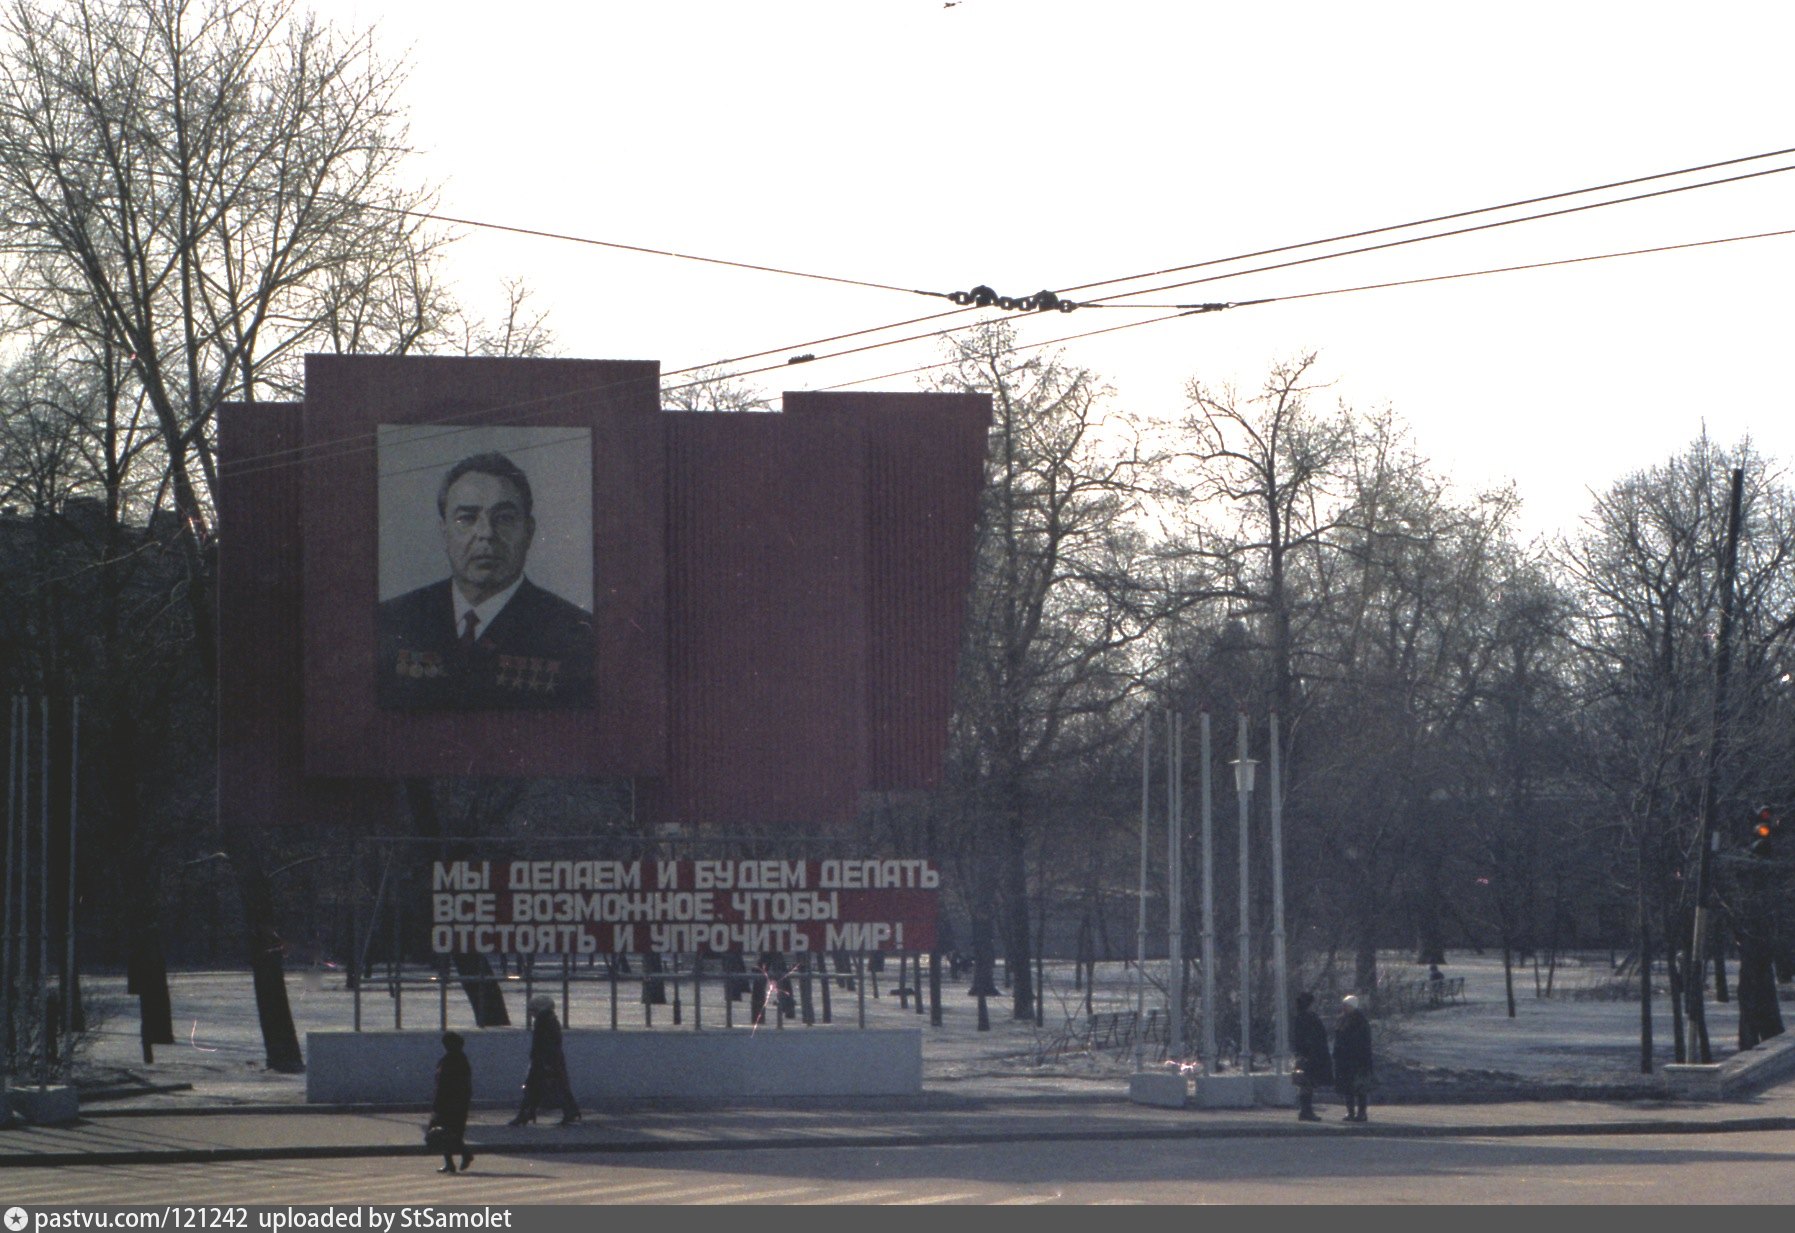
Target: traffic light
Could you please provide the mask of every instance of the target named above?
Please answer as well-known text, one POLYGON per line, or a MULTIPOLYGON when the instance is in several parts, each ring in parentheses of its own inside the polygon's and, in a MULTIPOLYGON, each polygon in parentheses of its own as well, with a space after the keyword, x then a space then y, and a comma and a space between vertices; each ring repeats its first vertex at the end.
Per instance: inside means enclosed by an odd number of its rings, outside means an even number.
POLYGON ((1746 846, 1747 852, 1753 856, 1769 858, 1774 855, 1773 850, 1783 822, 1769 806, 1761 806, 1754 816, 1750 839, 1746 846))

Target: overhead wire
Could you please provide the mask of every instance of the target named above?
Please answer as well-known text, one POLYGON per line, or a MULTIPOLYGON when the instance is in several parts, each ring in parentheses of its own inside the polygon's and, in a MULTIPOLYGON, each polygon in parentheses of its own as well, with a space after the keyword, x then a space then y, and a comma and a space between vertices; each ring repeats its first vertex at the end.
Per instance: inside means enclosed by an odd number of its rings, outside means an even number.
POLYGON ((1183 272, 1238 260, 1250 260, 1305 248, 1351 241, 1381 234, 1554 201, 1733 166, 1795 154, 1795 146, 1662 172, 1521 199, 1497 205, 1457 211, 1405 223, 1385 225, 1298 244, 1284 245, 1226 258, 1211 259, 1118 279, 1111 279, 1060 289, 1060 295, 1131 281, 1183 272))
MULTIPOLYGON (((1172 310, 1159 316, 1027 343, 1014 343, 1005 353, 1027 351, 1138 327, 1143 327, 1208 313, 1359 292, 1389 289, 1490 275, 1525 271, 1627 257, 1646 255, 1764 239, 1795 236, 1795 229, 1778 230, 1558 259, 1333 288, 1198 305, 1155 304, 1126 306, 1154 310, 1172 310)), ((819 387, 826 390, 842 389, 868 382, 915 375, 958 364, 960 359, 953 358, 819 387)))
POLYGON ((375 205, 375 209, 421 219, 533 237, 549 239, 667 258, 811 280, 919 295, 939 295, 944 294, 878 282, 688 253, 512 225, 476 220, 402 207, 375 205))
MULTIPOLYGON (((1245 270, 1224 272, 1201 279, 1188 280, 1130 292, 1121 292, 1089 302, 1090 306, 1099 306, 1117 308, 1146 307, 1111 302, 1126 299, 1132 296, 1150 294, 1156 291, 1170 290, 1203 283, 1217 281, 1301 265, 1416 243, 1431 239, 1438 239, 1541 219, 1582 212, 1590 210, 1689 191, 1696 189, 1728 184, 1775 174, 1795 169, 1795 165, 1790 165, 1705 181, 1690 185, 1682 185, 1647 193, 1636 194, 1625 197, 1584 204, 1557 210, 1547 211, 1512 219, 1506 219, 1484 224, 1402 239, 1381 244, 1363 246, 1345 251, 1320 254, 1287 262, 1274 263, 1245 270)), ((1720 167, 1736 165, 1788 153, 1795 152, 1794 148, 1736 159, 1725 160, 1670 172, 1657 173, 1649 176, 1635 177, 1602 185, 1593 186, 1583 189, 1565 191, 1473 210, 1460 211, 1423 220, 1360 231, 1320 240, 1282 246, 1233 257, 1212 259, 1208 261, 1173 267, 1168 267, 1156 273, 1170 273, 1199 268, 1203 268, 1245 259, 1250 259, 1255 256, 1294 251, 1355 238, 1426 225, 1438 221, 1446 221, 1514 208, 1521 206, 1603 191, 1615 187, 1623 187, 1720 167)), ((948 317, 958 315, 969 310, 960 308, 936 314, 929 314, 921 317, 908 319, 904 321, 850 331, 793 344, 746 353, 731 358, 711 361, 707 363, 674 370, 661 374, 662 378, 706 371, 708 369, 747 362, 765 357, 846 340, 881 333, 911 325, 925 324, 948 317)), ((581 237, 557 236, 553 233, 544 232, 495 224, 480 223, 474 220, 456 219, 452 216, 430 214, 429 217, 437 218, 442 221, 450 221, 463 225, 494 227, 498 229, 597 244, 607 247, 622 248, 640 252, 680 257, 685 259, 706 261, 713 264, 730 265, 739 268, 797 276, 890 290, 913 290, 859 280, 839 278, 832 276, 804 274, 800 272, 784 270, 773 267, 752 265, 748 263, 728 261, 720 259, 695 257, 687 254, 674 253, 670 250, 659 250, 604 241, 592 241, 581 237)), ((271 462, 281 458, 291 458, 303 454, 305 458, 327 458, 341 456, 335 452, 330 452, 333 446, 353 446, 353 452, 364 451, 370 447, 367 434, 359 434, 355 437, 342 439, 334 442, 311 443, 240 460, 230 469, 233 476, 249 473, 249 469, 258 463, 266 461, 271 462)), ((895 339, 891 339, 844 349, 819 356, 811 356, 807 358, 817 362, 865 352, 948 335, 961 330, 974 328, 985 322, 970 322, 965 324, 940 330, 927 331, 895 339)), ((1205 312, 1215 311, 1222 308, 1253 303, 1271 302, 1263 298, 1258 300, 1217 304, 1187 305, 1174 306, 1181 310, 1166 317, 1156 318, 1145 321, 1136 321, 1120 327, 1112 327, 1070 334, 1041 345, 1051 345, 1053 341, 1068 341, 1110 332, 1117 328, 1129 328, 1133 326, 1148 325, 1175 318, 1205 312)), ((497 407, 484 408, 477 412, 467 412, 469 417, 475 414, 482 416, 482 427, 492 423, 492 413, 523 410, 537 403, 547 400, 559 400, 576 397, 588 397, 608 392, 610 385, 577 392, 569 392, 497 407)), ((735 379, 788 368, 789 364, 781 362, 724 374, 725 379, 735 379)), ((1154 274, 1129 276, 1081 285, 1067 290, 1072 291, 1081 290, 1138 280, 1144 277, 1154 277, 1154 274)), ((939 365, 924 365, 914 369, 901 371, 892 375, 902 375, 906 372, 926 371, 939 365)), ((662 387, 671 390, 706 384, 708 381, 689 382, 686 386, 662 387)), ((400 210, 396 207, 379 207, 397 212, 411 214, 422 213, 417 211, 400 210)), ((847 384, 858 384, 867 380, 886 379, 879 377, 863 378, 847 384)), ((1402 285, 1404 280, 1398 280, 1392 283, 1379 285, 1402 285)), ((1470 274, 1461 274, 1442 277, 1466 277, 1470 274)), ((1528 266, 1511 267, 1518 269, 1533 268, 1528 266)), ((1332 294, 1337 292, 1312 293, 1313 294, 1332 294)), ((1726 241, 1701 242, 1704 243, 1717 243, 1726 241)), ((922 294, 938 294, 927 292, 918 292, 922 294)), ((987 320, 999 320, 1004 319, 1000 317, 987 320)), ((1763 238, 1761 237, 1738 237, 1742 238, 1763 238)), ((1777 233, 1763 233, 1768 236, 1777 233)), ((1273 297, 1277 298, 1297 298, 1295 297, 1273 297)), ((840 388, 833 386, 824 388, 840 388)))
POLYGON ((1113 295, 1085 302, 1086 306, 1107 305, 1109 301, 1135 295, 1143 295, 1211 282, 1405 246, 1430 240, 1447 238, 1578 213, 1710 187, 1795 171, 1795 163, 1782 166, 1619 198, 1573 206, 1412 237, 1260 266, 1113 295))

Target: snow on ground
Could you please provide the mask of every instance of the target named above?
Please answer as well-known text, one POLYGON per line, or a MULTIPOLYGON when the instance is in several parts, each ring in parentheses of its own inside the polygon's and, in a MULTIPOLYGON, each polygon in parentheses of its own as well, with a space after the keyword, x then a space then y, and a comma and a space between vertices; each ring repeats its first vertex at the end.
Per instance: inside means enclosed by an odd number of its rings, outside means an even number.
MULTIPOLYGON (((1621 989, 1605 951, 1562 960, 1552 978, 1552 997, 1543 997, 1546 971, 1516 968, 1514 1018, 1509 1018, 1500 957, 1452 953, 1443 971, 1466 982, 1463 1002, 1409 1014, 1374 1014, 1380 1062, 1406 1082, 1436 1089, 1529 1084, 1608 1090, 1639 1085, 1640 1010, 1636 996, 1615 996, 1621 989)), ((126 995, 122 977, 84 976, 91 1021, 76 1080, 96 1099, 111 1091, 158 1103, 303 1102, 305 1078, 266 1070, 248 973, 208 971, 171 973, 177 1044, 155 1046, 153 1064, 142 1061, 134 998, 126 995), (141 1095, 146 1087, 178 1089, 163 1095, 141 1095)), ((923 1030, 925 1088, 945 1091, 976 1086, 981 1091, 1121 1091, 1133 1066, 1132 1050, 1090 1050, 1078 1039, 1085 995, 1074 987, 1071 965, 1048 965, 1042 1026, 1010 1019, 1007 996, 989 1000, 990 1031, 977 1031, 975 1000, 967 996, 965 977, 943 984, 944 1024, 936 1029, 895 997, 895 971, 889 968, 864 998, 866 1024, 873 1027, 915 1026, 923 1030)), ((287 982, 298 1032, 352 1028, 355 999, 338 970, 291 973, 287 982)), ((1131 966, 1101 966, 1091 1000, 1095 1011, 1134 1009, 1137 995, 1131 966)), ((412 984, 399 1004, 399 1023, 408 1029, 438 1031, 445 1008, 439 989, 412 984)), ((610 986, 599 982, 572 985, 570 1027, 610 1027, 610 986)), ((1735 1051, 1737 1020, 1734 1003, 1708 1003, 1708 1023, 1716 1059, 1735 1051)), ((363 1027, 395 1027, 395 1003, 382 986, 370 985, 362 1000, 363 1027)), ((1673 1060, 1671 1020, 1660 980, 1654 1006, 1655 1064, 1673 1060)), ((837 988, 831 996, 835 1026, 854 1026, 863 1003, 858 993, 837 988)), ((706 1031, 724 1027, 721 990, 712 984, 705 989, 702 1017, 706 1031)), ((452 988, 446 1005, 448 1026, 475 1031, 465 998, 452 988)), ((693 1030, 689 999, 675 1028, 670 1005, 651 1009, 655 1030, 693 1030)), ((1423 979, 1427 972, 1393 953, 1385 959, 1385 979, 1423 979)), ((1144 1005, 1163 1009, 1163 964, 1149 963, 1144 1005)), ((643 1029, 645 1008, 627 999, 618 1005, 619 1027, 643 1029)), ((517 1018, 524 999, 522 981, 511 981, 506 998, 517 1018)), ((746 1023, 748 1001, 733 1007, 736 1026, 746 1023)), ((1147 1065, 1165 1064, 1156 1047, 1148 1046, 1147 1065)))

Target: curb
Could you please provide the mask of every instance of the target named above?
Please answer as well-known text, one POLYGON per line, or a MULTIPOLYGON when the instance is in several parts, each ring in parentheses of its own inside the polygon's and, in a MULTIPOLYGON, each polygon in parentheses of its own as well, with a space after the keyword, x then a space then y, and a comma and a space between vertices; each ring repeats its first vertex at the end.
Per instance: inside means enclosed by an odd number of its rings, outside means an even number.
MULTIPOLYGON (((811 1138, 713 1138, 702 1140, 566 1140, 524 1144, 472 1142, 475 1157, 586 1154, 620 1155, 855 1148, 969 1146, 992 1143, 1312 1138, 1321 1135, 1394 1139, 1570 1137, 1741 1133, 1795 1130, 1795 1116, 1768 1116, 1711 1120, 1680 1119, 1622 1122, 1476 1124, 1437 1126, 1372 1122, 1351 1127, 1288 1124, 1193 1126, 1164 1125, 1108 1130, 1057 1130, 1037 1128, 995 1128, 991 1130, 903 1132, 811 1138)), ((0 1156, 0 1169, 143 1164, 198 1164, 287 1159, 432 1158, 439 1154, 419 1146, 391 1144, 343 1144, 234 1148, 178 1148, 119 1151, 23 1153, 0 1156)))

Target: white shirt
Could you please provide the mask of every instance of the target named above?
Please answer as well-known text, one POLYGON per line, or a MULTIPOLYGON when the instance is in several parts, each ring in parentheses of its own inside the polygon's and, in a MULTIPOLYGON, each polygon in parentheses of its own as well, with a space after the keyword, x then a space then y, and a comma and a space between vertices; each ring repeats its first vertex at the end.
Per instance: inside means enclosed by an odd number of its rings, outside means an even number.
POLYGON ((455 584, 451 581, 451 591, 454 609, 454 628, 456 636, 460 636, 465 623, 465 614, 471 610, 479 620, 475 628, 475 640, 483 638, 487 630, 521 585, 524 577, 521 573, 518 579, 506 589, 476 605, 468 602, 455 584))

